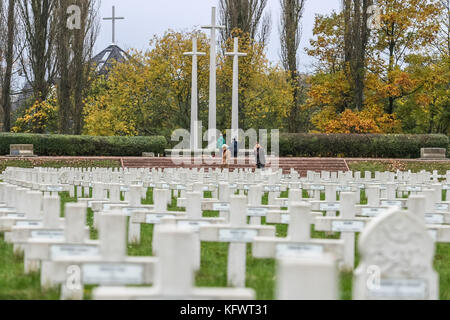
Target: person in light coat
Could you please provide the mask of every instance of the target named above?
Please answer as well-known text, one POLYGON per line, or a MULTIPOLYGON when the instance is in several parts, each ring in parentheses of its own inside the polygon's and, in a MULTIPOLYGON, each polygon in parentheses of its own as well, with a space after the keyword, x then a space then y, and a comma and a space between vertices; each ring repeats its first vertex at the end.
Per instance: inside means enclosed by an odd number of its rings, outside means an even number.
POLYGON ((228 145, 224 144, 222 147, 222 168, 228 168, 231 158, 231 153, 228 147, 228 145))

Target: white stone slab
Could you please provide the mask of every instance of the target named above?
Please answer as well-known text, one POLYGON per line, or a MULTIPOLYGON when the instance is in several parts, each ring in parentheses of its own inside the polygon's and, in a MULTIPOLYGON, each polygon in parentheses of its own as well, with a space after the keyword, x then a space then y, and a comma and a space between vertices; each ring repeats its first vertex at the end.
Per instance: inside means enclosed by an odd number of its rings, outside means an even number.
POLYGON ((80 245, 76 245, 62 244, 60 245, 52 245, 50 249, 50 255, 51 259, 63 257, 72 257, 87 256, 91 257, 100 255, 99 246, 80 245))
POLYGON ((229 242, 252 242, 254 238, 258 235, 258 231, 253 229, 223 229, 219 230, 219 239, 220 241, 229 242))
POLYGON ((200 227, 202 226, 206 226, 211 224, 211 222, 202 220, 195 221, 191 220, 181 220, 177 221, 177 223, 178 226, 188 227, 192 229, 193 231, 198 232, 200 227))
POLYGON ((32 231, 31 232, 31 238, 34 239, 41 239, 60 240, 64 240, 65 236, 63 230, 34 230, 32 231))
POLYGON ((213 203, 213 211, 229 211, 230 209, 230 204, 228 203, 213 203))
POLYGON ((340 209, 340 204, 338 203, 322 203, 318 206, 320 207, 320 211, 339 211, 340 209))
POLYGON ((449 211, 449 204, 447 203, 436 203, 435 206, 435 210, 440 211, 449 211))
POLYGON ((148 213, 150 214, 146 214, 146 224, 157 224, 161 223, 161 220, 169 215, 165 214, 161 214, 153 213, 148 213))
POLYGON ((364 228, 365 224, 363 221, 349 220, 343 220, 341 221, 332 221, 332 231, 335 232, 361 232, 364 228))
POLYGON ((44 224, 40 221, 29 221, 26 220, 22 221, 18 221, 16 222, 16 226, 21 227, 42 227, 43 225, 44 224))
POLYGON ((381 202, 381 206, 392 207, 402 207, 402 201, 400 200, 382 200, 381 202))
POLYGON ((352 191, 352 187, 350 186, 337 186, 336 189, 336 191, 341 192, 350 192, 352 191))
POLYGON ((285 258, 312 256, 316 256, 315 257, 323 255, 324 249, 323 251, 323 246, 307 243, 301 244, 303 243, 281 243, 276 245, 276 259, 285 258))
POLYGON ((426 213, 424 217, 427 224, 443 224, 444 222, 444 215, 442 214, 426 213))
POLYGON ((374 217, 387 210, 385 208, 373 207, 362 207, 361 210, 361 216, 370 217, 374 217))
POLYGON ((407 186, 406 189, 406 191, 417 192, 418 192, 422 191, 422 187, 418 186, 407 186))
POLYGON ((118 263, 116 264, 102 263, 97 264, 83 264, 82 268, 83 280, 83 284, 95 284, 106 285, 110 284, 119 285, 137 285, 143 283, 143 265, 124 264, 118 263))
POLYGON ((266 216, 268 211, 268 208, 260 207, 248 207, 247 212, 247 216, 252 216, 259 217, 266 216))
POLYGON ((290 214, 286 213, 287 214, 281 214, 281 224, 289 224, 290 220, 290 214))
POLYGON ((281 191, 281 187, 277 185, 272 185, 268 186, 264 186, 264 191, 267 192, 279 192, 281 191))
POLYGON ((378 287, 373 288, 369 287, 368 293, 369 297, 376 298, 385 298, 408 299, 417 299, 422 300, 427 297, 427 284, 425 280, 421 279, 381 279, 378 287))

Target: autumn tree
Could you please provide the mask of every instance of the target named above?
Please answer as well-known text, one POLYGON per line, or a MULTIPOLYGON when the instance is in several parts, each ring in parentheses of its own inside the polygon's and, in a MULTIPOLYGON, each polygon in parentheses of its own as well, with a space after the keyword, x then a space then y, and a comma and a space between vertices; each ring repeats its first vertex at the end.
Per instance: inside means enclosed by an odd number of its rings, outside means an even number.
POLYGON ((425 54, 424 48, 430 47, 431 43, 435 40, 439 26, 436 22, 436 18, 439 14, 439 7, 437 1, 433 0, 407 0, 403 1, 395 0, 379 0, 379 4, 382 10, 381 21, 381 27, 375 35, 375 46, 374 44, 376 64, 372 71, 382 75, 380 76, 381 83, 379 89, 385 97, 387 101, 385 108, 386 113, 391 114, 395 111, 395 101, 400 98, 413 92, 416 88, 412 85, 411 80, 406 73, 402 70, 402 65, 409 54, 421 52, 425 54))
MULTIPOLYGON (((436 18, 440 9, 435 1, 423 0, 409 0, 405 1, 385 0, 377 2, 381 10, 381 28, 370 33, 365 52, 364 64, 366 71, 364 76, 363 103, 361 109, 355 109, 354 90, 355 90, 354 77, 348 75, 356 64, 353 57, 354 47, 354 37, 350 38, 350 44, 346 43, 348 39, 347 12, 317 17, 314 32, 315 37, 311 42, 311 48, 307 53, 317 58, 318 66, 315 73, 310 78, 311 87, 308 93, 307 107, 314 112, 312 120, 318 130, 326 132, 335 126, 327 126, 327 121, 333 121, 349 108, 358 117, 371 117, 379 128, 385 128, 380 132, 394 132, 399 130, 399 123, 409 117, 404 118, 407 105, 417 100, 417 95, 426 93, 432 95, 432 90, 440 90, 440 81, 434 81, 435 85, 430 85, 431 78, 424 74, 413 70, 426 70, 439 60, 432 57, 426 58, 429 54, 437 32, 436 18), (419 68, 412 66, 418 61, 414 56, 421 56, 425 58, 419 68)), ((410 126, 405 123, 403 129, 409 130, 410 126)), ((368 126, 354 126, 368 130, 368 126)), ((432 100, 419 99, 423 102, 432 100)), ((349 17, 354 19, 355 13, 349 17)), ((437 108, 436 115, 440 115, 437 108)))
MULTIPOLYGON (((6 27, 5 46, 0 48, 0 52, 5 52, 4 57, 5 63, 4 61, 5 69, 4 73, 0 78, 1 82, 1 101, 0 101, 3 114, 3 131, 9 132, 11 128, 11 87, 14 59, 15 40, 17 35, 16 30, 16 0, 8 0, 6 27)), ((2 58, 0 56, 0 63, 3 64, 2 58)), ((2 5, 4 1, 0 1, 2 5)))
POLYGON ((314 57, 317 62, 314 63, 315 71, 309 78, 310 88, 308 92, 308 99, 306 103, 306 107, 314 112, 319 112, 326 107, 333 108, 334 112, 338 114, 349 108, 351 109, 353 99, 351 78, 348 77, 345 60, 344 49, 345 51, 344 30, 344 16, 342 12, 338 13, 334 12, 329 15, 317 15, 315 21, 313 33, 316 37, 310 40, 310 48, 306 49, 308 55, 314 57))
POLYGON ((435 46, 438 52, 444 57, 450 57, 450 0, 440 0, 440 13, 437 18, 437 22, 439 26, 438 36, 435 42, 435 46))
MULTIPOLYGON (((190 112, 192 59, 182 53, 192 51, 192 37, 198 37, 198 51, 209 53, 209 42, 205 34, 197 32, 184 33, 169 31, 162 37, 154 37, 150 42, 151 50, 144 53, 135 51, 127 62, 114 65, 109 74, 108 79, 99 78, 92 87, 85 104, 85 122, 84 133, 91 135, 147 135, 162 134, 169 137, 174 129, 182 128, 190 129, 190 112)), ((240 61, 240 83, 248 89, 240 89, 240 124, 242 128, 282 128, 288 110, 285 105, 292 105, 292 92, 288 77, 284 70, 271 66, 264 54, 264 50, 261 44, 237 32, 240 37, 240 48, 249 55, 240 61)), ((232 58, 220 56, 218 63, 217 78, 218 87, 217 94, 217 125, 220 130, 229 129, 231 124, 232 58)), ((198 59, 198 89, 199 119, 204 125, 204 131, 208 122, 209 80, 209 59, 207 55, 198 59)), ((228 51, 232 45, 231 38, 225 45, 228 51)))
POLYGON ((42 101, 35 100, 31 106, 23 111, 23 113, 19 115, 11 131, 17 133, 26 133, 49 134, 56 134, 58 131, 58 114, 57 91, 55 87, 51 87, 49 91, 47 99, 42 101))
POLYGON ((239 29, 249 34, 251 38, 263 44, 263 46, 267 45, 270 34, 271 26, 271 18, 270 13, 263 14, 267 6, 268 0, 219 0, 219 7, 220 23, 226 27, 221 32, 221 37, 222 43, 226 42, 231 36, 234 29, 239 29))
POLYGON ((82 113, 83 101, 86 95, 86 91, 89 85, 89 78, 92 66, 91 62, 92 52, 98 32, 97 13, 97 9, 98 2, 94 0, 58 0, 58 5, 55 11, 58 26, 55 43, 58 66, 58 90, 59 112, 59 131, 66 134, 70 133, 81 134, 82 126, 82 113), (80 24, 79 28, 68 29, 67 25, 67 20, 69 16, 66 10, 72 5, 77 5, 80 9, 80 24))
POLYGON ((47 98, 50 87, 54 82, 57 66, 55 59, 55 42, 56 26, 54 12, 57 0, 18 0, 18 5, 20 22, 23 27, 24 33, 24 37, 23 41, 26 49, 22 52, 21 59, 22 70, 27 82, 32 85, 35 100, 43 101, 47 98))
POLYGON ((344 32, 344 53, 345 69, 347 76, 352 83, 352 93, 353 97, 352 108, 359 110, 363 109, 364 101, 364 93, 366 66, 366 49, 369 39, 368 16, 368 7, 372 4, 373 0, 343 0, 344 32))
MULTIPOLYGON (((88 96, 85 107, 85 133, 92 135, 146 135, 163 134, 167 136, 176 128, 189 128, 190 122, 190 86, 192 61, 182 53, 192 51, 192 36, 198 37, 198 51, 208 52, 209 47, 207 37, 202 33, 182 33, 169 31, 162 37, 154 37, 150 42, 150 46, 154 48, 146 52, 133 52, 130 59, 124 63, 116 64, 109 72, 108 80, 98 79, 88 96)), ((207 124, 209 59, 201 56, 198 63, 199 100, 199 118, 207 124)))
POLYGON ((281 58, 284 69, 289 72, 293 88, 293 96, 294 106, 292 106, 288 119, 288 128, 290 132, 300 132, 301 130, 298 119, 300 111, 301 98, 301 81, 298 70, 298 49, 301 39, 301 19, 303 15, 305 3, 305 0, 280 0, 281 10, 281 23, 280 30, 281 52, 281 58))

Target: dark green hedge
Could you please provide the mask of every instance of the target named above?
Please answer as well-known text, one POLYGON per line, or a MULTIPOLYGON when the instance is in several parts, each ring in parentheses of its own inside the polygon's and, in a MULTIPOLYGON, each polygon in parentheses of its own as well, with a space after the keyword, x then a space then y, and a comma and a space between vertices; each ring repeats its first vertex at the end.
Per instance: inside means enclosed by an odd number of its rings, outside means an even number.
MULTIPOLYGON (((383 135, 335 134, 280 134, 280 156, 307 157, 356 157, 379 158, 420 158, 420 148, 431 147, 448 148, 450 140, 446 135, 383 135)), ((151 152, 163 154, 168 145, 166 138, 161 136, 143 137, 102 137, 59 135, 22 134, 0 133, 0 156, 9 154, 9 144, 33 144, 35 154, 42 156, 141 156, 143 152, 151 152)))
POLYGON ((280 134, 280 156, 309 157, 356 157, 379 158, 420 158, 420 149, 425 147, 448 148, 450 142, 448 137, 444 135, 388 135, 366 134, 280 134))
POLYGON ((10 144, 34 144, 34 154, 41 156, 142 156, 142 152, 153 152, 156 154, 163 154, 167 144, 166 140, 163 136, 140 137, 103 137, 59 135, 21 134, 3 133, 0 136, 0 155, 8 155, 10 151, 10 144))

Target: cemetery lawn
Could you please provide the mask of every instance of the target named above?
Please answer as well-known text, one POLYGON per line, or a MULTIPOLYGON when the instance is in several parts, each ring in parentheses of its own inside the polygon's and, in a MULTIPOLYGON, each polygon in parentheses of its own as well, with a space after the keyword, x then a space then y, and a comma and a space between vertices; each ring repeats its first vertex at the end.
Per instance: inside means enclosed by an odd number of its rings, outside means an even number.
POLYGON ((350 170, 355 171, 360 171, 363 178, 365 171, 369 171, 373 173, 376 171, 384 172, 382 171, 389 171, 396 172, 397 170, 406 171, 410 170, 415 173, 423 170, 431 172, 436 169, 440 175, 445 174, 450 168, 450 161, 446 162, 426 161, 415 161, 393 160, 388 160, 382 161, 378 160, 370 161, 358 161, 346 160, 350 170))
POLYGON ((93 167, 110 168, 120 168, 120 162, 113 160, 84 160, 72 159, 50 160, 40 160, 32 158, 27 159, 19 159, 21 160, 13 159, 10 160, 6 159, 0 159, 0 172, 2 172, 8 167, 30 168, 37 167, 60 168, 64 167, 87 168, 93 167))
MULTIPOLYGON (((45 291, 40 288, 39 274, 25 275, 23 271, 23 256, 14 255, 12 245, 3 242, 3 235, 0 234, 0 299, 13 300, 25 300, 32 299, 36 300, 59 299, 60 295, 59 289, 45 291)), ((207 243, 203 242, 201 246, 201 267, 196 276, 196 286, 207 287, 226 287, 227 251, 228 243, 207 243)), ((271 300, 275 298, 275 287, 276 263, 274 259, 254 259, 251 254, 250 244, 247 250, 247 287, 252 288, 256 291, 256 297, 260 300, 271 300)), ((434 265, 440 279, 440 299, 445 300, 450 300, 450 244, 437 244, 434 265)), ((128 245, 128 256, 150 256, 152 252, 151 244, 153 229, 153 225, 142 225, 141 234, 141 245, 128 245)), ((340 299, 345 300, 350 300, 352 296, 352 272, 340 273, 340 299)), ((98 239, 97 230, 93 229, 93 211, 88 209, 87 222, 91 229, 91 239, 98 239)), ((331 236, 321 232, 316 232, 312 227, 312 238, 339 238, 339 233, 331 236)), ((278 237, 285 237, 287 233, 287 225, 276 225, 276 232, 278 237)), ((68 193, 61 193, 61 204, 63 209, 65 203, 77 201, 75 198, 70 198, 68 193)), ((153 198, 152 190, 149 188, 144 204, 153 204, 153 198)), ((93 286, 85 286, 85 298, 90 299, 93 286)), ((216 211, 204 212, 204 216, 219 216, 216 211)), ((175 198, 169 209, 178 211, 183 209, 175 207, 175 198)), ((364 191, 361 196, 363 205, 367 202, 364 191)), ((263 203, 267 203, 267 193, 263 199, 263 203)), ((355 261, 357 266, 359 258, 357 253, 355 261)), ((287 197, 287 193, 285 192, 280 196, 287 197)), ((211 193, 206 193, 205 197, 210 197, 211 193)))

